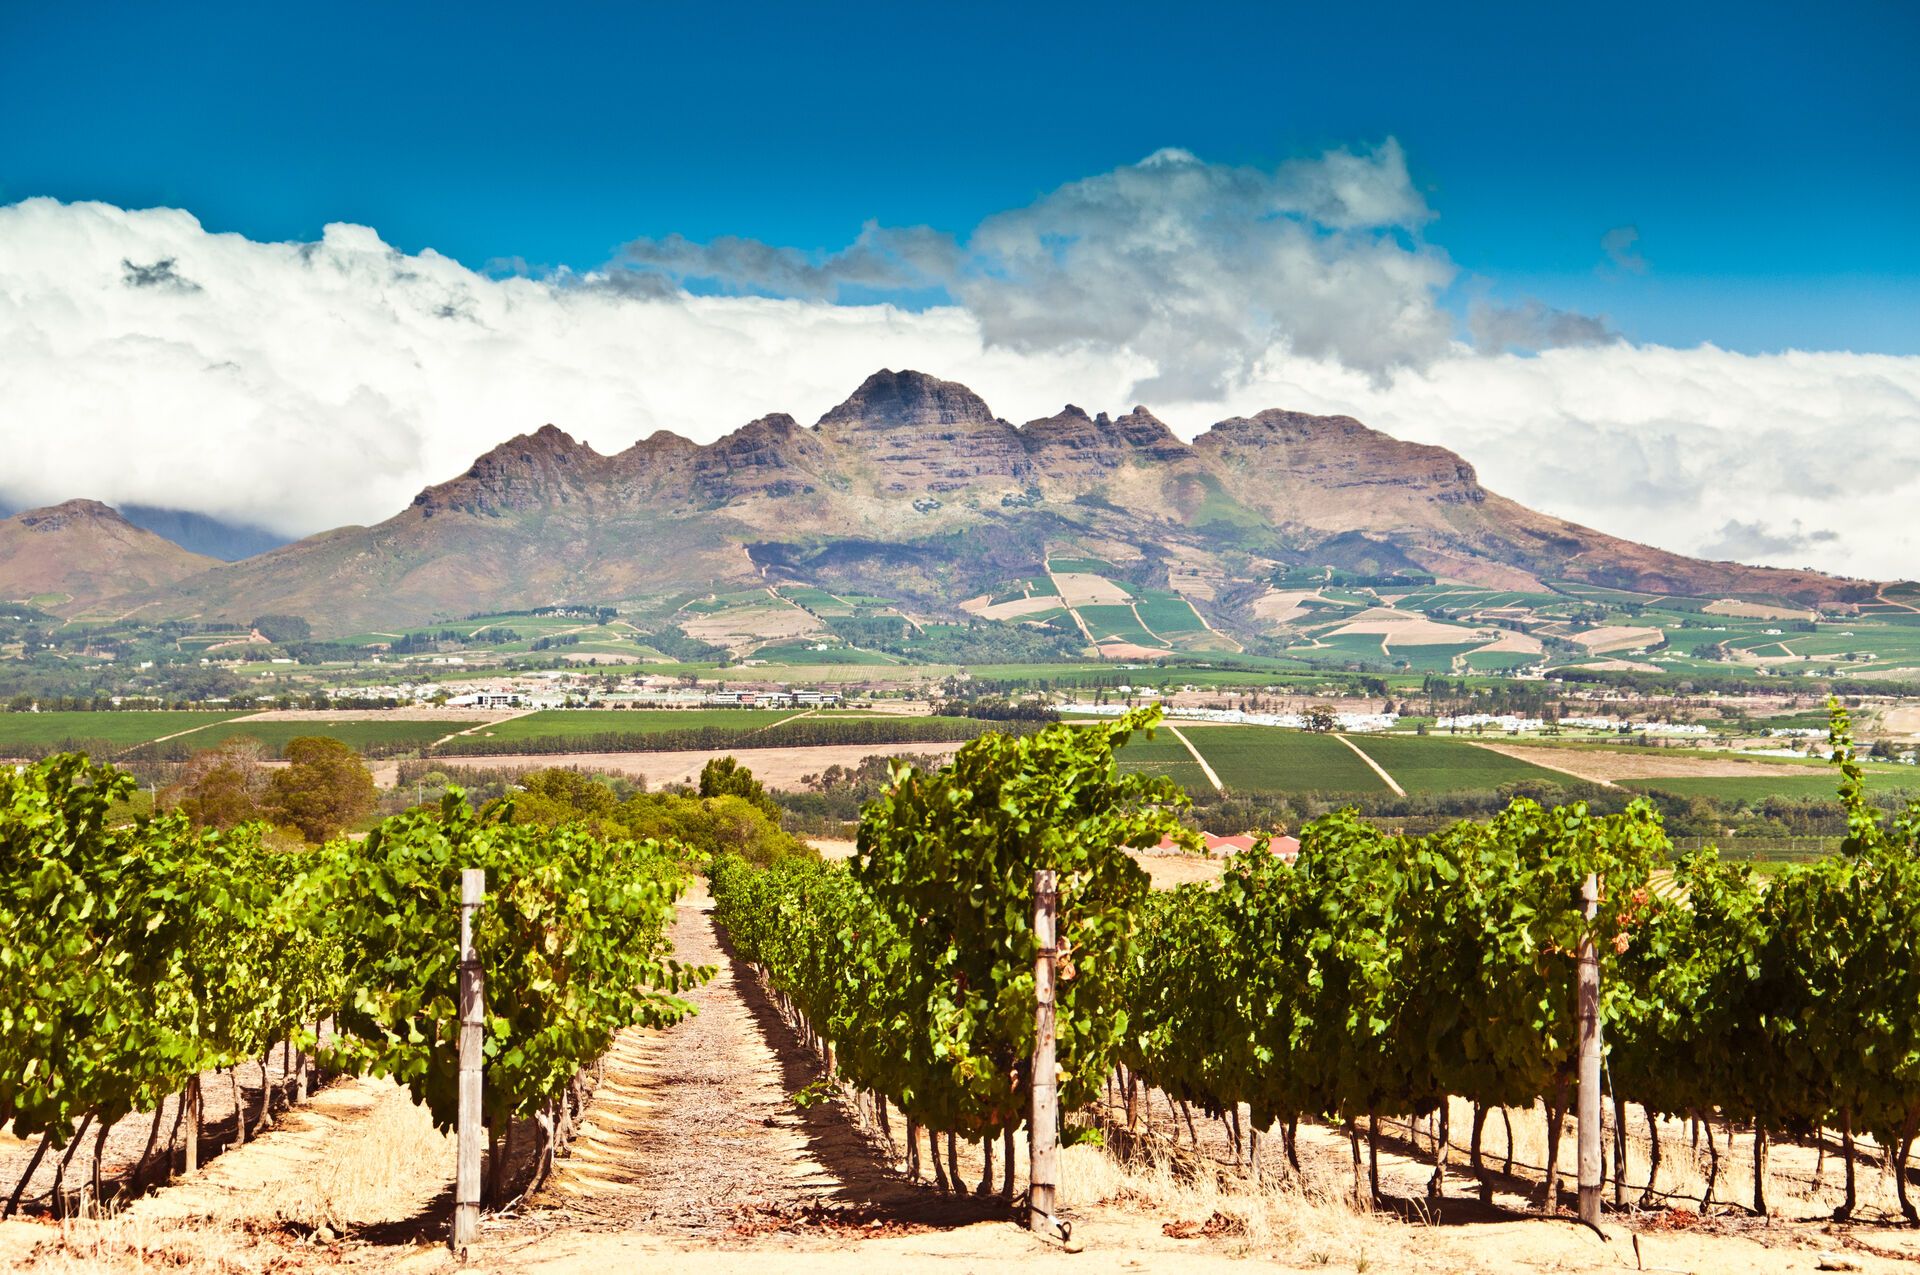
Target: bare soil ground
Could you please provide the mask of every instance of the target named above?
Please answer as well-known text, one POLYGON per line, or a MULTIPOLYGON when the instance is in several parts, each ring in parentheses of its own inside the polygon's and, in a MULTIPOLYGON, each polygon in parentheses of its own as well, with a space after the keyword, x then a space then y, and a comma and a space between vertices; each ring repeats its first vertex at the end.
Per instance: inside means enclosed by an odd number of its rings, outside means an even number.
POLYGON ((1748 618, 1795 619, 1808 619, 1812 613, 1806 609, 1793 609, 1732 599, 1718 599, 1702 608, 1706 614, 1748 618))
POLYGON ((1569 634, 1569 639, 1597 653, 1629 649, 1645 646, 1660 639, 1664 631, 1656 627, 1608 625, 1569 634))
MULTIPOLYGON (((180 1095, 169 1096, 159 1112, 135 1112, 113 1124, 102 1144, 96 1124, 74 1143, 62 1186, 70 1194, 91 1185, 94 1151, 99 1150, 102 1195, 111 1200, 125 1198, 133 1192, 132 1176, 151 1140, 154 1146, 145 1177, 150 1184, 164 1177, 170 1147, 175 1168, 184 1165, 184 1133, 180 1095)), ((250 1061, 232 1072, 206 1072, 201 1075, 203 1126, 197 1146, 202 1166, 240 1144, 235 1098, 245 1110, 250 1133, 260 1125, 264 1092, 270 1097, 274 1123, 288 1119, 291 1091, 285 1051, 276 1045, 267 1058, 263 1091, 261 1064, 250 1061)), ((14 1190, 34 1158, 40 1138, 22 1139, 0 1132, 0 1204, 14 1190)), ((31 1213, 48 1211, 62 1153, 51 1149, 42 1156, 21 1193, 22 1207, 31 1213)))
POLYGON ((686 612, 679 617, 680 626, 691 637, 716 645, 736 647, 759 641, 790 638, 823 631, 825 626, 807 611, 783 602, 763 605, 731 607, 721 611, 708 613, 686 612))
POLYGON ((1170 889, 1176 886, 1193 883, 1215 883, 1221 879, 1225 864, 1225 859, 1177 853, 1157 853, 1130 851, 1130 855, 1148 873, 1153 889, 1170 889))
POLYGON ((1088 605, 1122 605, 1131 600, 1131 595, 1122 587, 1097 574, 1068 572, 1049 572, 1064 605, 1075 608, 1088 605))
POLYGON ((1476 740, 1478 746, 1576 777, 1604 783, 1627 780, 1692 777, 1721 777, 1778 778, 1783 772, 1778 766, 1760 762, 1693 756, 1677 756, 1655 749, 1611 751, 1544 747, 1476 740))
POLYGON ((1402 612, 1387 608, 1374 608, 1357 614, 1347 623, 1332 631, 1332 636, 1359 635, 1382 635, 1394 646, 1447 645, 1460 644, 1473 639, 1478 631, 1455 625, 1439 623, 1418 612, 1402 612))
POLYGON ((1125 642, 1105 642, 1098 645, 1099 656, 1104 659, 1149 660, 1163 657, 1168 653, 1166 648, 1153 648, 1125 642))

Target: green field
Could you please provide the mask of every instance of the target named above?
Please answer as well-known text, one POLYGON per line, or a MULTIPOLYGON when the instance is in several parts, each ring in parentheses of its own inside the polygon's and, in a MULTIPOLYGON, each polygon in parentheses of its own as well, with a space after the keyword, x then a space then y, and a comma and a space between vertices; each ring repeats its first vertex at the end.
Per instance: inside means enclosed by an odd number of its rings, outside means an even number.
POLYGON ((1183 726, 1183 733, 1203 755, 1229 790, 1244 793, 1384 793, 1388 790, 1375 773, 1336 737, 1261 726, 1183 726))
POLYGON ((1542 661, 1542 656, 1515 651, 1469 652, 1465 657, 1466 667, 1476 672, 1491 672, 1521 667, 1542 661))
POLYGON ((1123 769, 1164 776, 1174 780, 1190 793, 1211 792, 1211 786, 1204 773, 1184 746, 1163 728, 1150 739, 1140 735, 1134 736, 1119 754, 1119 762, 1123 769))
MULTIPOLYGON (((1806 767, 1782 768, 1781 775, 1758 777, 1682 777, 1621 781, 1622 786, 1640 792, 1660 791, 1680 796, 1703 796, 1729 802, 1758 803, 1772 797, 1837 800, 1838 776, 1833 772, 1806 767)), ((1907 774, 1869 772, 1865 778, 1870 791, 1885 793, 1909 792, 1920 799, 1920 767, 1907 774)))
POLYGON ((749 729, 772 726, 797 714, 792 709, 707 708, 680 710, 652 709, 614 710, 546 710, 507 720, 472 733, 477 737, 505 740, 595 735, 608 733, 651 734, 707 728, 749 729))
POLYGON ((1331 661, 1338 663, 1357 662, 1380 666, 1389 665, 1393 660, 1382 647, 1381 634, 1343 634, 1319 638, 1318 646, 1293 648, 1291 652, 1306 660, 1331 661))
POLYGON ((1486 643, 1477 642, 1446 645, 1420 645, 1392 646, 1387 660, 1397 666, 1404 662, 1410 670, 1422 672, 1446 672, 1451 670, 1454 658, 1477 650, 1486 643))
POLYGON ((1157 647, 1165 645, 1144 629, 1130 606, 1104 605, 1076 607, 1079 614, 1096 641, 1115 640, 1148 647, 1157 647))
POLYGON ((373 718, 343 721, 289 720, 230 720, 211 728, 155 745, 165 758, 215 747, 229 739, 243 736, 260 741, 271 755, 278 756, 291 739, 316 736, 337 739, 358 751, 377 756, 420 749, 440 738, 463 728, 459 721, 414 721, 373 718))
POLYGON ((1150 629, 1164 637, 1193 633, 1206 633, 1206 627, 1190 604, 1177 594, 1159 591, 1148 591, 1137 606, 1141 621, 1150 629))
POLYGON ((841 597, 814 586, 804 585, 781 585, 777 591, 784 597, 819 615, 850 615, 854 607, 841 597))
POLYGON ((199 727, 208 727, 241 715, 233 712, 171 711, 108 712, 68 711, 60 712, 0 712, 0 755, 10 746, 31 748, 37 751, 69 743, 104 744, 128 747, 199 727))
POLYGON ((1492 789, 1511 782, 1530 779, 1556 783, 1567 783, 1567 776, 1470 744, 1441 737, 1354 735, 1351 741, 1391 775, 1411 795, 1492 789))

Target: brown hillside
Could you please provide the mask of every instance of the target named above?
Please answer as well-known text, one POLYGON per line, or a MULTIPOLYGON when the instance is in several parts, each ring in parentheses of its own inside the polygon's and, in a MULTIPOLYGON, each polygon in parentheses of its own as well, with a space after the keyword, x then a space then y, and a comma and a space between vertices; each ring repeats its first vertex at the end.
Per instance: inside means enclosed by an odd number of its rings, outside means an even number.
POLYGON ((64 611, 87 607, 106 597, 162 588, 218 565, 218 560, 190 552, 153 533, 134 526, 112 508, 98 501, 79 499, 28 511, 0 521, 0 597, 13 600, 47 599, 51 607, 64 611))

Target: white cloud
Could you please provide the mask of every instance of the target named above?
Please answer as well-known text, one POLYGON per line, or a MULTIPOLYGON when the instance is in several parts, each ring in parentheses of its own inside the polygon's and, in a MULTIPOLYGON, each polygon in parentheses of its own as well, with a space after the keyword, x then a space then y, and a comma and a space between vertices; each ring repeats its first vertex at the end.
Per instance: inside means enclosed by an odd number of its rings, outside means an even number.
MULTIPOLYGON (((913 367, 969 383, 1010 420, 1048 414, 1067 401, 1120 410, 1167 368, 1138 341, 1089 332, 1061 346, 989 338, 992 322, 1018 331, 1024 303, 1010 295, 991 323, 981 303, 921 310, 742 297, 689 298, 608 275, 493 280, 434 253, 398 254, 367 228, 331 225, 317 244, 264 244, 206 231, 187 213, 32 200, 0 209, 0 501, 21 506, 80 496, 183 508, 297 533, 386 517, 502 439, 550 421, 610 452, 664 427, 705 441, 770 410, 812 420, 878 366, 913 367)), ((1920 540, 1908 527, 1920 497, 1920 358, 1798 353, 1768 356, 1610 344, 1490 357, 1447 342, 1390 378, 1272 333, 1222 395, 1191 375, 1165 379, 1150 404, 1187 437, 1225 415, 1274 406, 1351 414, 1399 436, 1451 446, 1475 463, 1489 487, 1535 507, 1668 548, 1877 576, 1920 574, 1920 540)), ((1414 218, 1416 209, 1329 169, 1289 195, 1332 219, 1414 218)), ((1165 331, 1231 322, 1229 311, 1206 315, 1211 265, 1169 297, 1165 331)), ((1175 256, 1133 261, 1123 251, 1114 264, 1146 289, 1175 270, 1175 256)), ((1008 243, 1043 241, 1041 224, 1007 224, 1008 243)))
POLYGON ((1025 207, 991 215, 961 241, 925 228, 891 229, 869 224, 849 248, 824 257, 731 236, 700 245, 678 236, 629 243, 622 258, 633 270, 782 296, 836 300, 852 290, 940 290, 974 314, 985 343, 1029 354, 1091 349, 1128 351, 1154 364, 1154 374, 1132 388, 1135 396, 1213 396, 1245 378, 1275 346, 1301 357, 1332 360, 1382 379, 1400 368, 1424 366, 1447 353, 1456 323, 1437 301, 1457 272, 1443 252, 1418 238, 1432 214, 1409 177, 1402 148, 1391 139, 1370 151, 1337 150, 1264 169, 1205 163, 1187 151, 1164 148, 1138 163, 1066 184, 1025 207))

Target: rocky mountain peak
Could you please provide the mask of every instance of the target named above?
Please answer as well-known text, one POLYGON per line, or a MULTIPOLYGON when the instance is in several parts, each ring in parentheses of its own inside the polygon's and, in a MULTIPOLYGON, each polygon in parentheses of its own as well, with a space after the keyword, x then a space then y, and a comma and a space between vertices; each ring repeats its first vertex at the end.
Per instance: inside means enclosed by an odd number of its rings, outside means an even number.
POLYGON ((1031 454, 1047 453, 1044 468, 1058 476, 1054 468, 1060 461, 1068 459, 1108 469, 1132 462, 1173 460, 1185 455, 1188 449, 1166 426, 1141 407, 1116 420, 1103 413, 1091 418, 1083 409, 1069 403, 1056 415, 1026 423, 1021 429, 1021 439, 1031 454))
POLYGON ((824 415, 818 424, 818 436, 847 449, 881 495, 893 496, 951 491, 983 483, 1025 481, 1028 465, 1019 432, 995 416, 983 400, 966 386, 909 370, 897 372, 885 369, 870 376, 850 398, 824 415))
POLYGON ((494 516, 570 504, 605 460, 591 447, 549 423, 531 434, 520 434, 485 453, 459 478, 423 490, 412 503, 427 516, 444 511, 458 511, 481 516, 494 516))
POLYGON ((723 502, 755 496, 774 498, 812 493, 820 481, 819 475, 826 462, 826 450, 817 436, 784 413, 774 413, 757 419, 701 449, 694 463, 694 483, 708 499, 723 502))
POLYGON ((134 529, 117 510, 102 502, 93 499, 79 498, 46 507, 24 511, 16 516, 16 521, 30 530, 44 534, 56 532, 74 526, 90 523, 102 523, 134 529))
POLYGON ((130 522, 115 509, 95 499, 77 499, 26 511, 0 522, 0 598, 24 598, 44 594, 65 595, 71 605, 86 605, 100 598, 143 588, 164 587, 222 564, 215 559, 196 554, 130 522))
POLYGON ((1353 493, 1340 499, 1359 499, 1363 490, 1377 503, 1393 492, 1396 498, 1443 504, 1479 504, 1487 498, 1470 463, 1446 448, 1400 440, 1346 416, 1322 416, 1271 408, 1251 416, 1220 421, 1196 439, 1191 450, 1212 464, 1241 473, 1261 472, 1287 482, 1311 487, 1322 494, 1353 493))
POLYGON ((933 427, 1000 424, 983 399, 965 386, 916 371, 883 369, 868 377, 848 399, 822 416, 818 424, 822 432, 836 436, 868 430, 897 428, 906 426, 933 427))

